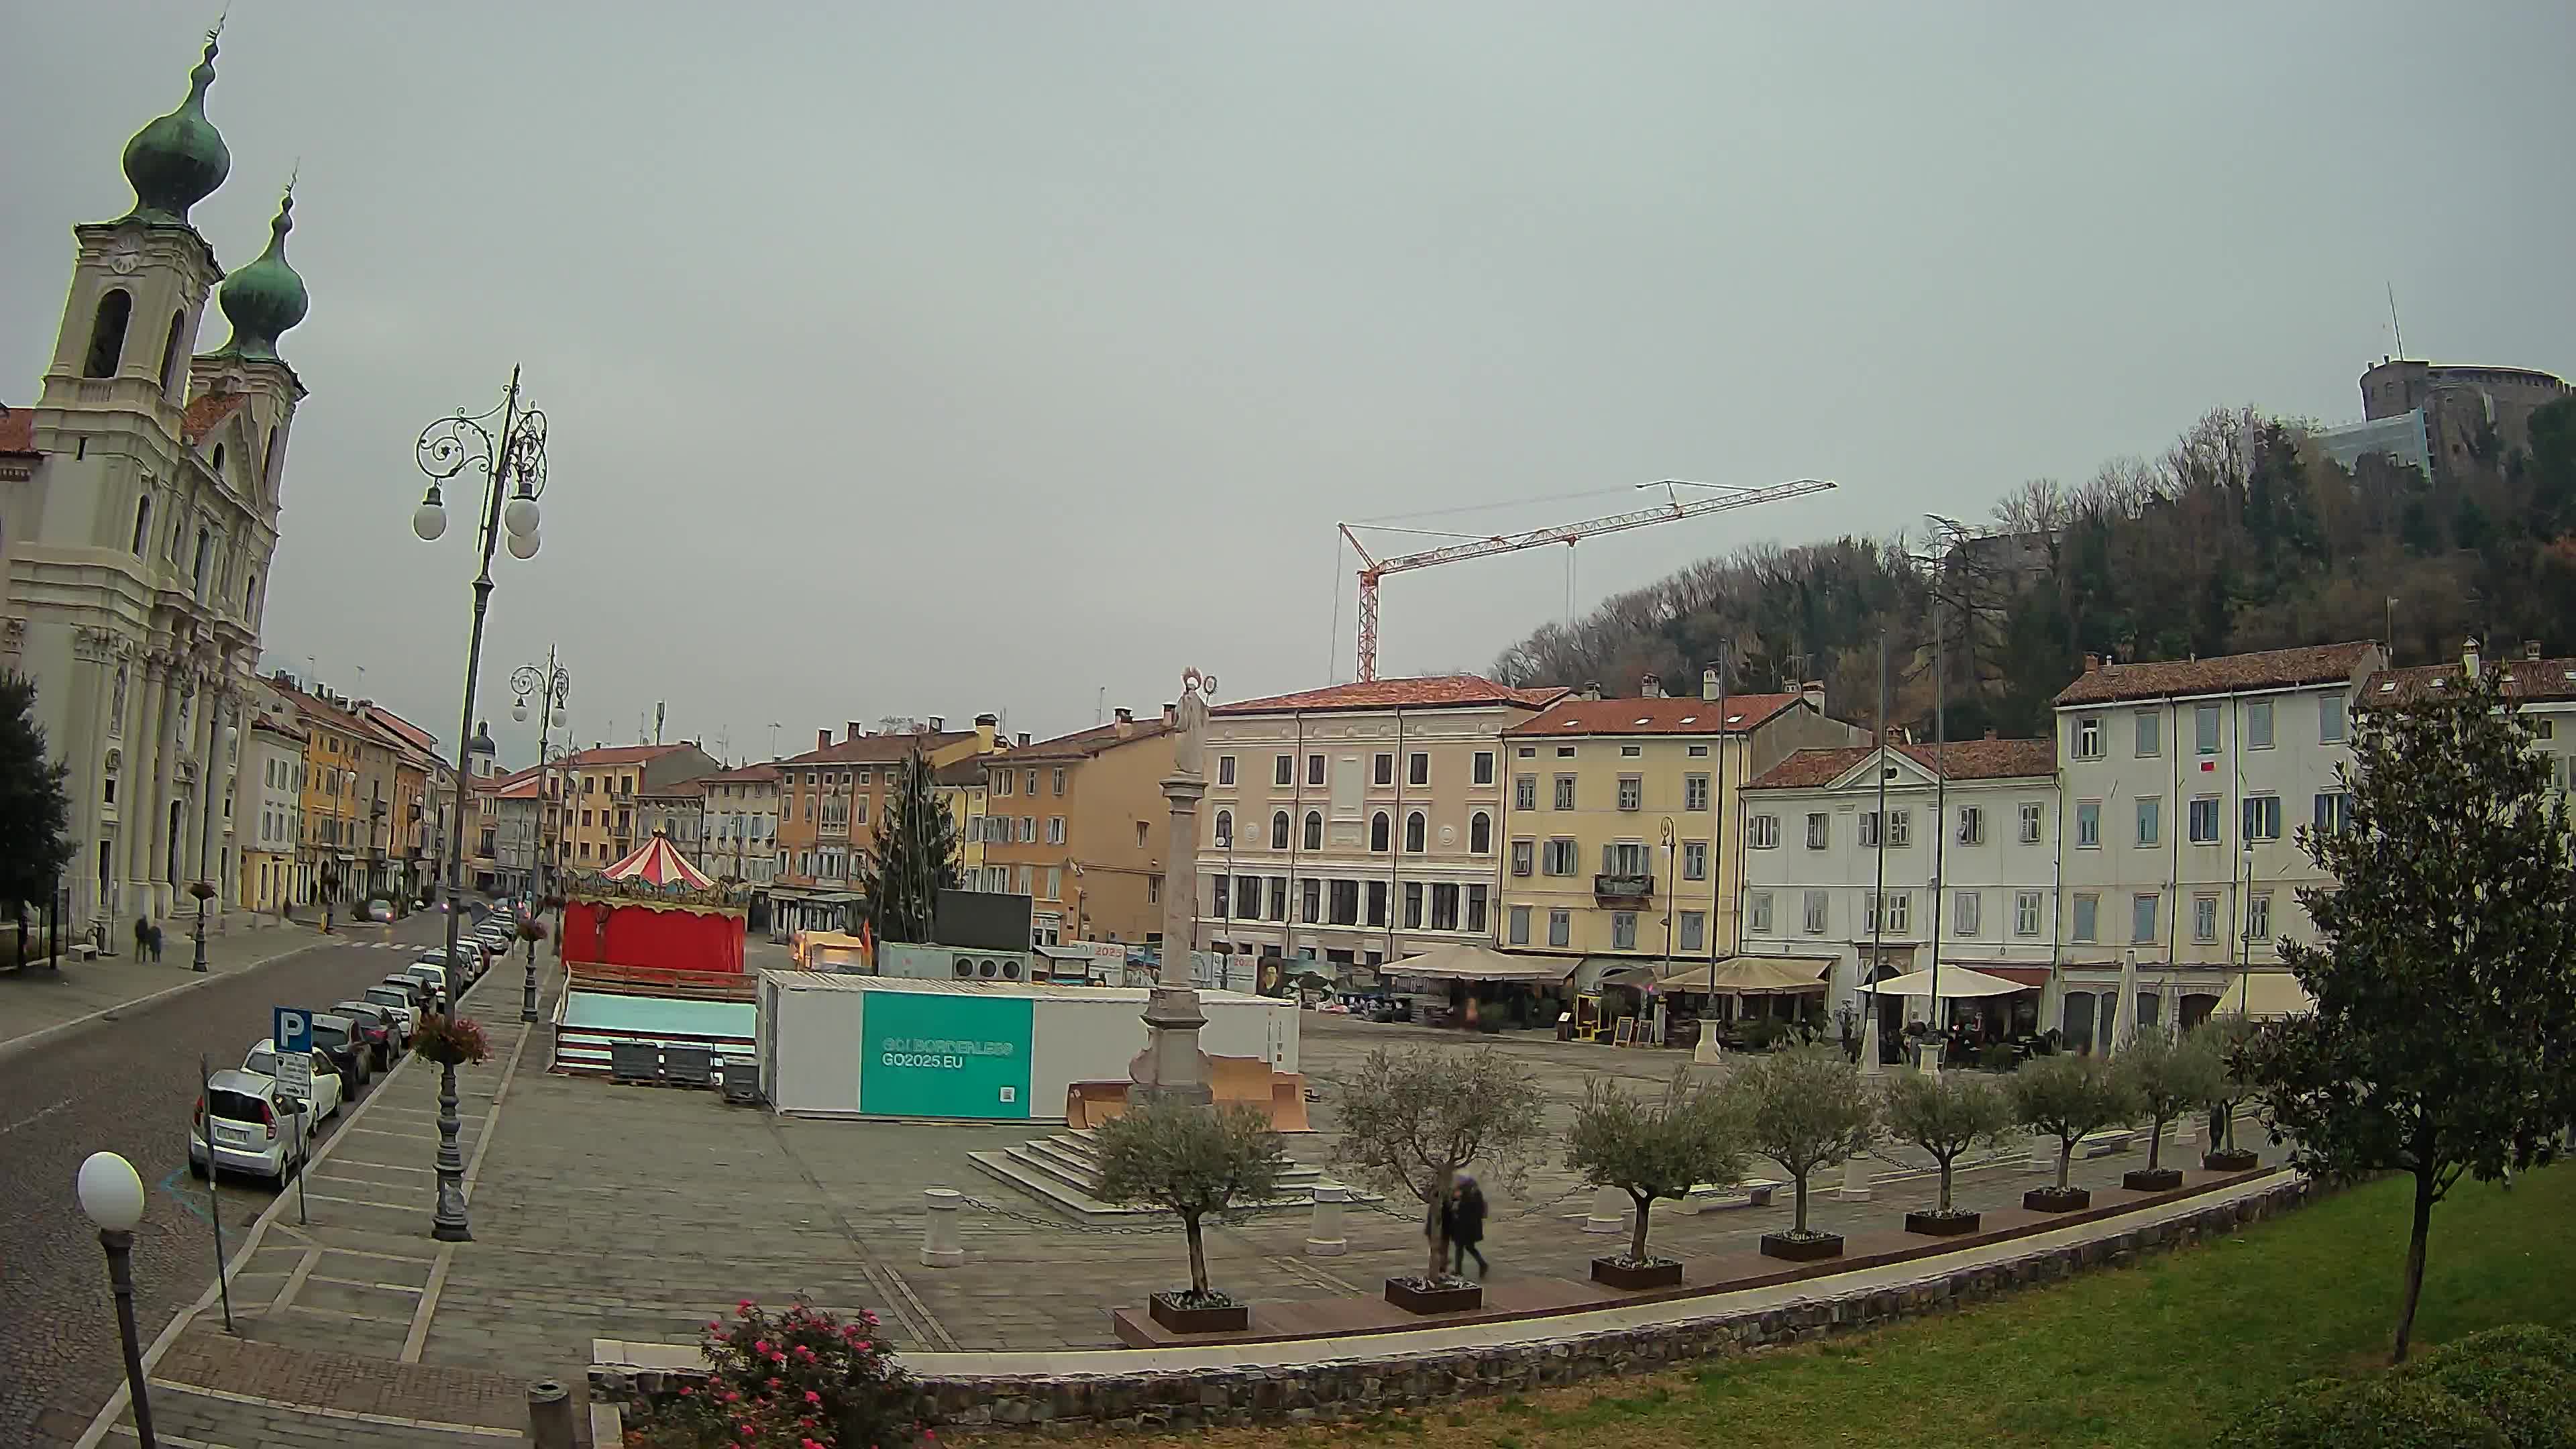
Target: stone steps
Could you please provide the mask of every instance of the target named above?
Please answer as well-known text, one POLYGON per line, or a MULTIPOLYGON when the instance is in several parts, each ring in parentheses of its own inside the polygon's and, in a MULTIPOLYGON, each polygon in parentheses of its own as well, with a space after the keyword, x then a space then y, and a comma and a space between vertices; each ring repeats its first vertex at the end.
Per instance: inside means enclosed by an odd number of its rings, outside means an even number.
MULTIPOLYGON (((969 1161, 986 1174, 1079 1221, 1098 1223, 1130 1222, 1161 1215, 1160 1209, 1111 1203, 1098 1196, 1101 1175, 1095 1134, 1085 1130, 1065 1132, 1000 1149, 968 1152, 969 1161)), ((1251 1207, 1264 1210, 1311 1207, 1315 1187, 1326 1180, 1320 1168, 1292 1163, 1281 1176, 1281 1196, 1251 1207)), ((1375 1201, 1353 1189, 1354 1201, 1375 1201)))

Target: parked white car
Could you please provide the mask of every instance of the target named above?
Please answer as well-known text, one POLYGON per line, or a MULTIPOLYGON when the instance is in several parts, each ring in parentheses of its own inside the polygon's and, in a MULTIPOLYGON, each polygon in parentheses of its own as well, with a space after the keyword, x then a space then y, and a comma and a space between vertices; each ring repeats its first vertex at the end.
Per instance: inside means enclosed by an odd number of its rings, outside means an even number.
POLYGON ((433 1000, 444 993, 452 996, 449 971, 438 957, 429 957, 413 963, 405 969, 405 973, 428 984, 433 1000))
POLYGON ((280 1102, 274 1077, 236 1070, 214 1072, 193 1114, 190 1132, 190 1170, 200 1177, 228 1171, 265 1178, 280 1188, 301 1168, 306 1156, 302 1135, 293 1129, 293 1114, 280 1102))
POLYGON ((362 1000, 383 1008, 396 1018, 406 1043, 417 1033, 419 1022, 419 1005, 417 996, 406 988, 390 985, 380 985, 366 989, 362 994, 362 1000))
MULTIPOLYGON (((337 1116, 346 1100, 345 1087, 326 1053, 313 1051, 313 1096, 306 1114, 307 1137, 316 1135, 320 1121, 337 1116)), ((278 1056, 273 1039, 262 1039, 251 1046, 242 1065, 243 1072, 275 1079, 278 1056)), ((281 1106, 287 1100, 281 1095, 281 1106)))

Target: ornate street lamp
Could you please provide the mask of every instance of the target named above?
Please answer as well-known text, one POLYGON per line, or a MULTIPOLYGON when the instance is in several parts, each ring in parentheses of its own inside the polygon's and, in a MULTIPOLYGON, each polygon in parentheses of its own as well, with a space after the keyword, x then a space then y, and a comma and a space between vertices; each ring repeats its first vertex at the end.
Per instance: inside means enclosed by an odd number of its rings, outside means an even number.
POLYGON ((134 1231, 143 1217, 146 1204, 143 1186, 134 1167, 117 1153, 102 1151, 91 1154, 77 1171, 76 1190, 82 1210, 98 1228, 100 1241, 107 1257, 136 1434, 143 1449, 157 1449, 134 1311, 131 1251, 134 1231))
MULTIPOLYGON (((445 417, 423 429, 416 443, 416 462, 430 482, 412 518, 414 534, 426 542, 441 538, 447 526, 441 484, 473 469, 482 472, 486 488, 478 514, 479 572, 473 583, 472 619, 460 725, 457 781, 448 858, 447 962, 453 971, 459 936, 464 832, 472 770, 471 751, 476 693, 489 598, 493 588, 492 557, 505 535, 511 556, 526 560, 538 552, 539 499, 546 484, 546 414, 522 405, 519 369, 514 368, 502 405, 483 414, 445 417)), ((469 1241, 471 1235, 462 1183, 464 1164, 457 1137, 461 1126, 453 1093, 441 1093, 438 1123, 441 1141, 436 1155, 437 1199, 432 1236, 441 1241, 469 1241)))

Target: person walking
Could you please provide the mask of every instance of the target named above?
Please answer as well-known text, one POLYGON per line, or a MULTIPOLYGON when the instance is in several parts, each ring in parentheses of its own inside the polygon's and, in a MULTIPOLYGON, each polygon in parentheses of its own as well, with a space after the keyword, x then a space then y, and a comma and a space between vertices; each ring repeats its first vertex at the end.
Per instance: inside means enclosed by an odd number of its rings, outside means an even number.
POLYGON ((1480 1248, 1487 1212, 1486 1200, 1473 1176, 1461 1173, 1443 1210, 1443 1232, 1454 1253, 1453 1273, 1463 1277, 1467 1258, 1474 1256, 1480 1278, 1489 1272, 1489 1265, 1480 1248))

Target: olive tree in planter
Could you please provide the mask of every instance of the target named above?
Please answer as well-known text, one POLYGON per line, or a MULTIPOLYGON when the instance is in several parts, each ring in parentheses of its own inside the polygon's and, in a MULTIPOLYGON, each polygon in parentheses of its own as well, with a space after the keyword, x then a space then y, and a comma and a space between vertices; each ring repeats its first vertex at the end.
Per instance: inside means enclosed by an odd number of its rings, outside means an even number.
POLYGON ((1814 1174, 1848 1161, 1871 1147, 1880 1136, 1878 1099, 1854 1066, 1837 1051, 1802 1047, 1739 1060, 1723 1089, 1743 1114, 1750 1151, 1777 1164, 1794 1185, 1794 1222, 1791 1230, 1762 1235, 1759 1249, 1766 1255, 1798 1262, 1840 1256, 1843 1237, 1809 1227, 1810 1184, 1814 1174))
POLYGON ((2259 1154, 2238 1146, 2234 1119, 2239 1106, 2255 1098, 2259 1085, 2237 1068, 2236 1059, 2255 1036, 2255 1026, 2246 1016, 2213 1017, 2194 1031, 2204 1048, 2218 1059, 2218 1071, 2208 1096, 2199 1105, 2211 1113, 2209 1148, 2202 1157, 2203 1169, 2216 1172, 2246 1172, 2261 1165, 2259 1154))
POLYGON ((1597 1080, 1590 1082, 1568 1134, 1567 1166, 1592 1188, 1615 1187, 1632 1198, 1636 1212, 1627 1254, 1592 1259, 1591 1276, 1597 1281, 1626 1290, 1679 1285, 1684 1265, 1676 1259, 1647 1256, 1650 1207, 1659 1199, 1683 1200, 1696 1184, 1726 1184, 1741 1180, 1747 1156, 1742 1126, 1728 1099, 1704 1083, 1695 1083, 1688 1067, 1678 1067, 1659 1100, 1597 1080))
POLYGON ((2087 1134, 2132 1120, 2136 1106, 2127 1085, 2101 1057, 2060 1055, 2032 1060, 2012 1077, 2009 1091, 2017 1121, 2058 1144, 2055 1186, 2026 1192, 2023 1206, 2031 1211, 2054 1212, 2075 1211, 2090 1207, 2090 1191, 2073 1187, 2069 1181, 2074 1145, 2087 1134))
POLYGON ((1924 1150, 1936 1160, 1939 1172, 1938 1206, 1930 1212, 1908 1211, 1905 1221, 1906 1231, 1929 1235, 1955 1235, 1977 1232, 1982 1215, 1953 1206, 1954 1167, 1958 1159, 1974 1148, 1997 1145, 2015 1121, 2011 1105, 1996 1085, 1963 1072, 1900 1074, 1890 1083, 1884 1107, 1889 1136, 1924 1150))
POLYGON ((2138 1112, 2149 1124, 2147 1166, 2124 1173, 2122 1184, 2128 1190, 2158 1192, 2180 1187, 2183 1175, 2180 1169, 2161 1166, 2161 1138, 2166 1125, 2203 1106, 2220 1089, 2223 1073, 2220 1061, 2204 1040, 2196 1035, 2177 1039, 2166 1031, 2152 1030, 2142 1033, 2117 1060, 2114 1073, 2121 1078, 2138 1112))
POLYGON ((1452 1274, 1442 1210, 1462 1169, 1479 1163, 1499 1185, 1516 1181, 1546 1134, 1542 1119, 1547 1100, 1523 1066, 1489 1046, 1461 1052, 1424 1047, 1374 1051, 1346 1076, 1336 1079, 1335 1114, 1341 1135, 1333 1161, 1342 1174, 1389 1194, 1405 1193, 1424 1205, 1429 1267, 1423 1275, 1387 1279, 1386 1300, 1414 1312, 1460 1312, 1482 1304, 1482 1285, 1452 1274))
POLYGON ((1185 1291, 1153 1293, 1148 1304, 1152 1318, 1174 1332, 1241 1331, 1248 1327, 1248 1307, 1210 1285, 1203 1235, 1203 1221, 1236 1205, 1262 1203, 1275 1197, 1285 1163, 1280 1139, 1264 1111, 1239 1102, 1213 1106, 1159 1100, 1143 1102, 1096 1129, 1102 1196, 1107 1201, 1158 1206, 1180 1218, 1187 1240, 1192 1285, 1185 1291))

